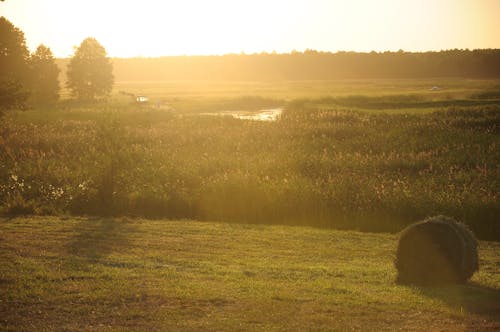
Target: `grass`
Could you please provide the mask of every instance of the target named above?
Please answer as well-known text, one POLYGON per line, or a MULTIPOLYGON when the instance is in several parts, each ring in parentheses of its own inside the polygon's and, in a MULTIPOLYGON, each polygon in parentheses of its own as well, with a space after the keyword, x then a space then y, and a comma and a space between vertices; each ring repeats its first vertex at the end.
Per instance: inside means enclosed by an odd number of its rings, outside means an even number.
POLYGON ((321 82, 118 82, 110 102, 83 105, 65 99, 53 109, 10 112, 0 119, 0 212, 11 217, 0 221, 0 330, 317 330, 494 330, 500 328, 500 243, 482 241, 480 247, 481 269, 466 286, 414 287, 396 285, 393 263, 398 231, 409 223, 431 215, 446 214, 465 222, 483 239, 500 240, 498 190, 500 177, 498 80, 430 80, 352 80, 321 82), (267 123, 194 114, 220 110, 252 110, 285 105, 280 121, 267 123), (151 106, 139 107, 120 91, 150 96, 151 106), (14 217, 22 214, 57 215, 52 217, 14 217), (167 221, 162 218, 208 221, 167 221))
POLYGON ((434 78, 436 79, 348 79, 324 81, 266 81, 262 82, 254 81, 132 81, 116 82, 114 91, 127 91, 132 93, 149 95, 153 98, 184 98, 189 99, 197 97, 232 98, 250 95, 289 100, 304 98, 317 98, 327 96, 339 96, 362 95, 373 96, 403 94, 423 94, 434 97, 462 97, 475 95, 493 90, 497 91, 499 86, 498 80, 458 79, 434 78), (433 91, 429 89, 435 86, 439 87, 439 90, 433 91))
POLYGON ((0 126, 0 209, 5 214, 54 214, 136 216, 152 218, 183 218, 232 222, 294 224, 387 232, 397 232, 410 223, 431 215, 444 214, 465 222, 483 239, 500 239, 500 230, 497 226, 499 166, 498 143, 499 106, 452 107, 423 114, 363 112, 338 107, 318 108, 299 101, 288 105, 279 121, 270 123, 240 120, 227 117, 189 116, 153 109, 136 110, 124 108, 81 108, 53 111, 35 110, 7 115, 0 126))
POLYGON ((480 242, 481 268, 469 284, 457 286, 423 287, 396 285, 393 263, 397 239, 396 235, 364 233, 300 227, 235 224, 207 222, 151 220, 116 218, 23 217, 0 221, 0 329, 31 331, 56 330, 142 331, 149 330, 212 330, 223 331, 246 330, 447 330, 451 331, 492 330, 500 328, 500 277, 498 273, 500 243, 480 242))
MULTIPOLYGON (((114 103, 130 103, 131 98, 122 93, 148 96, 153 104, 159 103, 164 107, 171 107, 181 112, 203 112, 221 110, 216 107, 229 107, 231 111, 242 109, 246 110, 250 107, 267 108, 278 105, 282 106, 291 101, 299 99, 349 98, 353 96, 361 96, 373 98, 400 96, 398 95, 418 97, 421 102, 449 102, 453 100, 465 100, 498 99, 499 80, 459 79, 434 78, 436 79, 348 79, 324 81, 267 81, 263 82, 249 81, 120 81, 115 84, 112 97, 114 103), (434 91, 429 89, 436 86, 440 89, 434 91), (252 103, 248 103, 248 97, 253 98, 252 103)), ((63 89, 61 95, 66 101, 71 95, 67 89, 63 89)), ((411 105, 407 105, 406 109, 411 109, 411 105)), ((399 111, 405 110, 398 106, 399 111)), ((64 81, 66 77, 60 77, 64 81)), ((429 109, 434 105, 429 105, 429 109)))
POLYGON ((468 224, 480 239, 500 240, 500 229, 496 223, 500 214, 499 191, 500 100, 498 96, 498 80, 437 80, 347 80, 316 82, 119 82, 109 101, 87 104, 65 99, 53 108, 9 112, 0 121, 0 213, 7 215, 33 214, 56 215, 60 214, 210 220, 225 222, 301 225, 368 231, 397 232, 410 223, 438 214, 448 215, 468 224), (285 108, 279 120, 267 123, 204 115, 215 110, 250 110, 280 106, 281 102, 285 108), (142 106, 132 103, 129 96, 118 91, 145 94, 151 97, 151 104, 142 106), (428 90, 433 86, 439 86, 440 90, 428 90))

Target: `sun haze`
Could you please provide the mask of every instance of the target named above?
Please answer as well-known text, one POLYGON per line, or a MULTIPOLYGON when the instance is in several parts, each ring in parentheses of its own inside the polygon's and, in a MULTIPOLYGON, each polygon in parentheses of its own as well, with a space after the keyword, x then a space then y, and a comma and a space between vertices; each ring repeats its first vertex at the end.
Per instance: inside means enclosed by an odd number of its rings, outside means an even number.
POLYGON ((65 57, 73 54, 73 47, 89 36, 93 36, 103 44, 111 56, 120 57, 173 55, 194 55, 267 52, 289 52, 293 50, 315 49, 325 51, 379 51, 403 49, 407 51, 421 51, 460 48, 500 48, 500 0, 471 1, 467 0, 378 0, 272 0, 215 0, 211 1, 197 0, 143 1, 115 0, 110 1, 90 0, 83 1, 49 0, 7 0, 0 3, 0 14, 24 31, 29 49, 34 50, 38 44, 43 43, 50 47, 56 56, 65 57))

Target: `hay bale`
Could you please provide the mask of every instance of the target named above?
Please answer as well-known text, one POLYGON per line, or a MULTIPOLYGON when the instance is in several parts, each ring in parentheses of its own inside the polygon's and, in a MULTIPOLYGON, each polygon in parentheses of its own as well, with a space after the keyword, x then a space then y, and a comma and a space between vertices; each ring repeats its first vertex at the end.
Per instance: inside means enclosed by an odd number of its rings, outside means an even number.
POLYGON ((465 283, 478 269, 478 262, 477 241, 472 233, 465 224, 459 223, 452 218, 444 216, 436 216, 411 225, 401 232, 396 255, 395 265, 398 271, 398 282, 405 283, 465 283))

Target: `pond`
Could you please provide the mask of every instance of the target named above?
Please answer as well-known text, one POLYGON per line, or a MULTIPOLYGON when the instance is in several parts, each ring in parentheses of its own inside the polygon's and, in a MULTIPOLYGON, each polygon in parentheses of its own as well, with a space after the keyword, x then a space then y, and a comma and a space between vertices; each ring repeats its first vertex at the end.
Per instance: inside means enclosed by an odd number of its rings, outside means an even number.
POLYGON ((276 121, 282 113, 283 109, 282 107, 278 108, 265 109, 254 111, 225 111, 206 113, 202 113, 205 115, 231 116, 235 118, 246 120, 261 121, 276 121))

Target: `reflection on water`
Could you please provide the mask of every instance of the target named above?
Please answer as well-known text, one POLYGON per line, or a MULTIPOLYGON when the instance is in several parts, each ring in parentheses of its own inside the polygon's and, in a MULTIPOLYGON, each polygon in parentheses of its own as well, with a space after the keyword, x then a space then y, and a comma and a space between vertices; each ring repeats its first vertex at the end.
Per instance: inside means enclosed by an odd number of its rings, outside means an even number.
POLYGON ((272 109, 265 109, 257 111, 225 111, 209 113, 204 113, 204 115, 214 115, 231 116, 235 118, 246 120, 263 121, 276 121, 282 113, 283 108, 274 108, 272 109))

